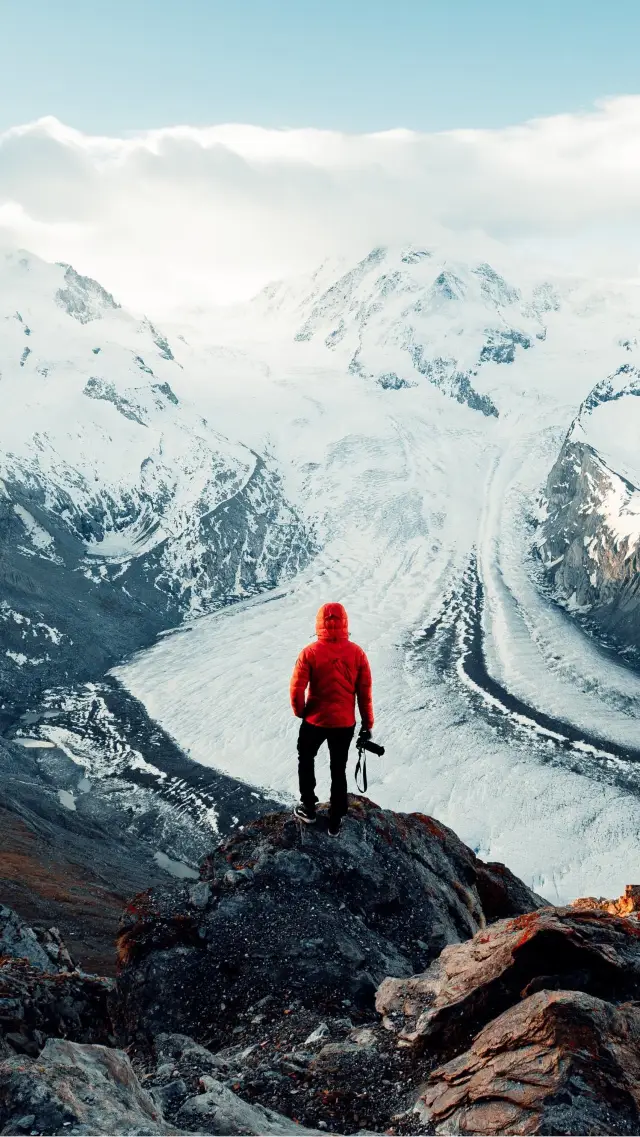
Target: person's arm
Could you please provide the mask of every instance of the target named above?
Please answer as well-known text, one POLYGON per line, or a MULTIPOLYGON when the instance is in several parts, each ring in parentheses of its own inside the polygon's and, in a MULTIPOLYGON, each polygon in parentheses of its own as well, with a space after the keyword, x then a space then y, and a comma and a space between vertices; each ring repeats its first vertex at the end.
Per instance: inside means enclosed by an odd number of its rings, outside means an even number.
POLYGON ((305 648, 298 657, 295 665, 290 684, 290 695, 291 703, 294 715, 299 718, 303 718, 305 713, 306 693, 310 677, 310 669, 306 654, 305 648))
POLYGON ((357 675, 356 686, 357 702, 363 728, 369 731, 373 730, 374 716, 372 698, 372 679, 370 667, 366 653, 362 651, 357 675))

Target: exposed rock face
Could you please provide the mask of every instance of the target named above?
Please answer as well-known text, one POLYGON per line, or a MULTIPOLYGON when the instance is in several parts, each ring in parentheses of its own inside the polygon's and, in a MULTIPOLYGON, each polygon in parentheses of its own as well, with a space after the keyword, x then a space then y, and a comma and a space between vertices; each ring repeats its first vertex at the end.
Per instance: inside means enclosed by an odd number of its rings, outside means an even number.
POLYGON ((638 541, 632 536, 621 537, 618 528, 619 516, 626 510, 640 513, 640 494, 635 487, 611 471, 592 447, 567 440, 549 476, 546 489, 547 511, 540 547, 546 569, 558 598, 605 633, 626 646, 640 646, 640 585, 638 541))
POLYGON ((65 944, 56 928, 36 932, 8 907, 3 905, 0 909, 0 1054, 19 1053, 37 1055, 48 1037, 55 1036, 73 1039, 80 1042, 115 1042, 108 1003, 113 987, 112 981, 76 970, 65 944))
POLYGON ((138 897, 125 917, 119 943, 123 971, 114 990, 107 981, 75 971, 43 971, 48 956, 58 948, 58 968, 68 967, 60 937, 31 933, 10 911, 2 911, 7 950, 32 952, 36 962, 8 957, 0 963, 0 1131, 6 1133, 263 1134, 386 1132, 392 1134, 636 1134, 640 1129, 640 931, 634 911, 637 890, 631 886, 620 904, 624 917, 602 909, 603 902, 586 900, 580 908, 539 907, 541 901, 501 865, 483 865, 447 828, 421 815, 393 815, 360 798, 337 841, 328 839, 322 825, 310 832, 285 814, 271 814, 231 837, 203 861, 200 880, 138 897), (115 1031, 129 1046, 129 1057, 115 1048, 115 1031), (372 988, 387 970, 396 974, 383 979, 372 1008, 372 988), (497 920, 506 910, 520 914, 497 920))
POLYGON ((640 934, 633 923, 595 911, 566 908, 547 908, 499 923, 475 936, 471 942, 447 947, 425 973, 407 979, 387 979, 377 992, 376 1005, 379 1012, 401 1022, 401 1038, 414 1045, 423 1045, 428 1038, 444 1049, 456 1045, 520 999, 542 989, 575 989, 621 1001, 640 995, 640 934))
POLYGON ((158 1068, 142 1078, 143 1085, 128 1056, 121 1050, 99 1045, 84 1045, 53 1038, 47 1042, 35 1063, 16 1058, 0 1061, 0 1126, 3 1134, 38 1133, 52 1135, 57 1134, 155 1137, 162 1134, 260 1135, 318 1134, 322 1131, 309 1129, 270 1109, 244 1101, 211 1073, 213 1055, 184 1038, 180 1047, 173 1046, 169 1062, 162 1063, 162 1051, 158 1068))
POLYGON ((586 909, 598 909, 614 915, 628 916, 637 919, 640 912, 640 885, 626 885, 624 894, 616 900, 592 897, 580 898, 572 902, 572 907, 586 909))
POLYGON ((18 958, 27 960, 31 965, 44 971, 74 971, 74 964, 57 928, 52 928, 41 931, 39 935, 12 910, 4 905, 0 905, 0 958, 18 958))
POLYGON ((598 911, 548 908, 510 920, 501 921, 464 944, 448 947, 424 974, 405 980, 386 979, 377 994, 377 1006, 390 1029, 395 1030, 399 1046, 422 1056, 425 1061, 440 1055, 450 1060, 432 1072, 416 1107, 417 1114, 439 1133, 486 1133, 633 1134, 640 1123, 640 1061, 638 1057, 640 1014, 634 1002, 640 994, 640 934, 635 922, 598 911))
POLYGON ((617 1007, 578 991, 543 991, 536 993, 498 1017, 477 1035, 468 1051, 433 1072, 417 1109, 426 1121, 433 1123, 437 1134, 636 1134, 640 1125, 640 1011, 632 1004, 617 1007))
POLYGON ((48 1037, 68 1038, 80 1042, 115 1042, 109 1005, 113 982, 102 977, 88 976, 78 971, 49 973, 18 959, 0 959, 0 1038, 12 1051, 36 1056, 48 1037))
POLYGON ((579 617, 621 646, 631 649, 640 648, 640 468, 635 458, 640 420, 640 372, 626 365, 608 379, 596 386, 579 410, 548 479, 545 494, 545 516, 538 543, 541 557, 557 598, 579 617))
POLYGON ((176 1133, 175 1128, 164 1123, 161 1111, 150 1096, 141 1086, 127 1056, 121 1051, 101 1046, 88 1046, 52 1039, 45 1046, 37 1062, 31 1064, 15 1057, 0 1063, 0 1127, 3 1134, 20 1134, 25 1133, 87 1135, 155 1135, 176 1133))
POLYGON ((268 815, 221 845, 201 866, 201 883, 152 892, 135 899, 124 918, 118 946, 123 969, 118 982, 124 1037, 141 1041, 161 1031, 177 1031, 221 1044, 246 1010, 267 995, 285 1008, 293 999, 321 1013, 351 1006, 361 1015, 371 1014, 376 986, 388 974, 408 976, 434 958, 445 946, 468 938, 498 915, 531 911, 543 902, 502 866, 483 865, 451 830, 420 814, 402 815, 380 810, 366 799, 354 799, 339 840, 329 840, 321 825, 308 831, 287 814, 268 815))

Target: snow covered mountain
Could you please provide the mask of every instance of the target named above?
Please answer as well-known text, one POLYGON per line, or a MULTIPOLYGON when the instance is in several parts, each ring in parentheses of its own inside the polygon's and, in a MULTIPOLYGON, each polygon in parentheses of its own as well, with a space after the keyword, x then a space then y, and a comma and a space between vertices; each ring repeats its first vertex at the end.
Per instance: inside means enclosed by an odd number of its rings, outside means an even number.
POLYGON ((636 772, 640 746, 640 678, 608 660, 540 587, 535 557, 539 495, 578 407, 600 379, 629 359, 626 345, 637 323, 638 291, 634 286, 566 279, 517 279, 500 267, 451 259, 444 250, 375 250, 355 266, 324 265, 311 278, 272 285, 244 308, 195 317, 185 335, 195 356, 183 388, 227 434, 241 417, 243 438, 257 450, 268 448, 280 464, 290 498, 313 523, 322 549, 307 568, 265 602, 260 597, 199 620, 188 636, 171 636, 117 672, 118 678, 197 762, 252 781, 274 796, 295 795, 295 721, 289 717, 286 692, 294 656, 312 636, 315 608, 326 600, 341 600, 349 609, 354 639, 366 647, 372 660, 378 735, 387 747, 386 759, 371 769, 370 794, 384 805, 434 814, 458 830, 480 856, 509 862, 539 893, 564 900, 596 885, 606 894, 622 890, 621 865, 637 865, 640 784, 636 772), (199 371, 198 352, 208 363, 199 371))
MULTIPOLYGON (((541 554, 557 595, 570 608, 619 643, 640 649, 640 369, 626 362, 613 375, 597 384, 582 404, 549 477, 546 489, 546 514, 542 531, 541 554)), ((624 345, 631 351, 636 342, 624 345)))
MULTIPOLYGON (((271 286, 250 303, 230 311, 200 314, 160 336, 149 324, 133 320, 85 283, 81 312, 101 304, 102 318, 83 323, 59 307, 66 269, 55 266, 46 311, 84 336, 82 364, 75 362, 66 412, 49 412, 60 441, 46 481, 65 490, 44 496, 38 463, 45 461, 31 425, 18 459, 25 465, 8 485, 7 514, 20 531, 29 566, 56 566, 27 543, 18 505, 53 538, 53 555, 63 556, 60 532, 77 543, 65 570, 94 596, 117 597, 113 626, 128 629, 140 604, 145 634, 159 605, 163 620, 212 610, 116 669, 115 678, 45 694, 19 729, 66 753, 106 785, 111 761, 120 780, 143 779, 195 816, 216 815, 221 788, 202 783, 204 774, 282 801, 295 793, 295 728, 286 697, 295 654, 310 637, 319 603, 341 599, 350 611, 353 636, 366 647, 372 661, 379 736, 388 746, 384 764, 371 764, 370 792, 382 805, 433 813, 456 829, 483 859, 507 861, 540 893, 559 900, 593 890, 618 894, 636 863, 640 805, 640 677, 610 661, 539 585, 537 501, 570 425, 589 391, 626 361, 639 310, 636 288, 574 280, 522 278, 485 260, 465 263, 437 249, 372 250, 358 265, 324 265, 310 278, 271 286), (127 440, 114 467, 77 453, 70 414, 83 415, 82 438, 127 440), (81 472, 78 490, 67 472, 70 454, 81 472), (15 496, 36 481, 35 503, 15 496), (160 743, 150 741, 149 722, 158 724, 160 743)), ((36 325, 24 301, 9 327, 32 346, 36 325)), ((14 375, 24 376, 36 360, 13 347, 14 375)), ((246 816, 248 801, 241 796, 232 816, 246 816)))
POLYGON ((121 308, 101 286, 68 266, 47 264, 23 252, 0 256, 0 366, 3 414, 0 426, 0 574, 2 579, 0 676, 7 715, 11 704, 24 705, 36 692, 68 680, 101 677, 109 664, 152 640, 157 630, 273 584, 305 563, 311 543, 294 509, 285 501, 277 470, 245 445, 227 440, 186 401, 176 396, 172 384, 183 368, 168 342, 147 319, 139 320, 121 308))
POLYGON ((268 286, 252 305, 253 317, 298 323, 294 336, 296 342, 321 342, 354 374, 375 380, 381 387, 396 389, 430 383, 482 413, 497 417, 499 412, 488 393, 476 389, 476 377, 488 363, 507 364, 546 336, 545 313, 559 309, 560 299, 550 282, 535 283, 522 292, 487 263, 471 265, 450 259, 439 250, 414 247, 395 249, 378 247, 356 265, 340 272, 334 264, 323 265, 313 276, 294 285, 283 282, 268 286))

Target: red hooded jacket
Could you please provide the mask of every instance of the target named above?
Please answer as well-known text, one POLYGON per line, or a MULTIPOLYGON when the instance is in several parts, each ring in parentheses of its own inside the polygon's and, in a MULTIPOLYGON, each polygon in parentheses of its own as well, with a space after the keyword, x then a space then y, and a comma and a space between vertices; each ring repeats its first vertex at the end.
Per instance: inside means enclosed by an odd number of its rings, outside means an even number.
POLYGON ((329 603, 320 608, 316 618, 317 642, 310 644, 303 649, 296 662, 290 685, 291 704, 295 715, 318 727, 352 727, 355 723, 355 705, 356 697, 363 727, 371 731, 374 723, 371 670, 364 650, 349 640, 347 612, 341 604, 329 603))

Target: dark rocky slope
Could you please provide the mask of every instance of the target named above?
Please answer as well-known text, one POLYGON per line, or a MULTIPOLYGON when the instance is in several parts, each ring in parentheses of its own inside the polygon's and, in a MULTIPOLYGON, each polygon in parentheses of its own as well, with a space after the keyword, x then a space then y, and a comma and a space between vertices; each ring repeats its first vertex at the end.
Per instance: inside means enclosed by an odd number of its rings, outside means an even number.
POLYGON ((199 881, 146 891, 127 907, 118 942, 120 973, 115 984, 74 971, 55 933, 35 935, 5 910, 0 917, 5 934, 0 946, 0 1133, 92 1134, 282 1134, 312 1132, 412 1134, 635 1134, 640 1128, 640 932, 633 889, 611 914, 604 901, 585 900, 580 908, 550 908, 502 865, 485 865, 445 827, 423 815, 400 815, 381 810, 366 799, 354 800, 340 838, 330 839, 323 824, 310 831, 283 814, 270 814, 238 831, 203 860, 199 881))
POLYGON ((640 501, 637 442, 640 419, 640 370, 626 363, 595 386, 580 407, 547 480, 543 505, 545 514, 537 544, 554 596, 590 630, 637 659, 640 648, 640 501))
MULTIPOLYGON (((48 502, 52 492, 46 483, 4 481, 0 499, 0 634, 3 650, 0 654, 0 723, 11 724, 49 688, 102 678, 111 666, 152 643, 159 632, 175 627, 195 610, 212 610, 232 600, 275 586, 307 563, 316 546, 299 518, 284 499, 278 475, 256 457, 254 471, 244 486, 214 509, 191 521, 193 555, 172 548, 186 536, 165 540, 125 562, 87 556, 86 541, 105 524, 101 513, 83 515, 71 526, 65 519, 69 511, 64 500, 52 508, 48 502), (49 536, 51 545, 42 556, 25 541, 24 525, 15 509, 24 510, 49 536), (166 567, 173 557, 177 565, 174 575, 166 567)), ((144 512, 144 500, 135 507, 144 512)))
POLYGON ((191 762, 163 732, 150 723, 141 705, 113 683, 93 690, 91 699, 78 700, 55 720, 66 730, 68 743, 77 748, 78 762, 59 749, 27 749, 0 738, 0 902, 9 905, 37 929, 57 926, 83 968, 105 974, 115 973, 113 945, 124 903, 143 888, 158 887, 171 878, 162 865, 197 877, 195 868, 215 840, 215 830, 202 818, 212 810, 221 833, 227 832, 238 819, 244 819, 276 805, 245 784, 191 762), (108 731, 94 707, 97 703, 113 717, 108 731), (134 759, 136 745, 150 760, 136 765, 134 759))
POLYGON ((118 985, 123 1031, 130 1041, 142 1042, 162 1030, 178 1031, 219 1045, 267 991, 282 1009, 294 999, 313 1011, 341 1014, 346 1005, 359 1016, 371 1015, 376 987, 386 975, 410 975, 436 957, 445 946, 468 938, 494 918, 529 911, 542 902, 503 866, 484 865, 448 828, 421 814, 402 815, 381 810, 365 799, 354 798, 338 842, 328 838, 325 826, 304 828, 289 814, 270 814, 228 839, 201 864, 200 881, 145 893, 129 906, 117 944, 122 968, 118 985))
POLYGON ((607 500, 621 485, 628 499, 638 494, 636 488, 613 473, 591 447, 583 443, 567 441, 550 473, 546 488, 547 514, 543 527, 541 546, 546 572, 556 595, 588 627, 596 629, 600 634, 635 653, 640 649, 640 578, 638 550, 627 541, 618 540, 610 528, 606 505, 607 500))

